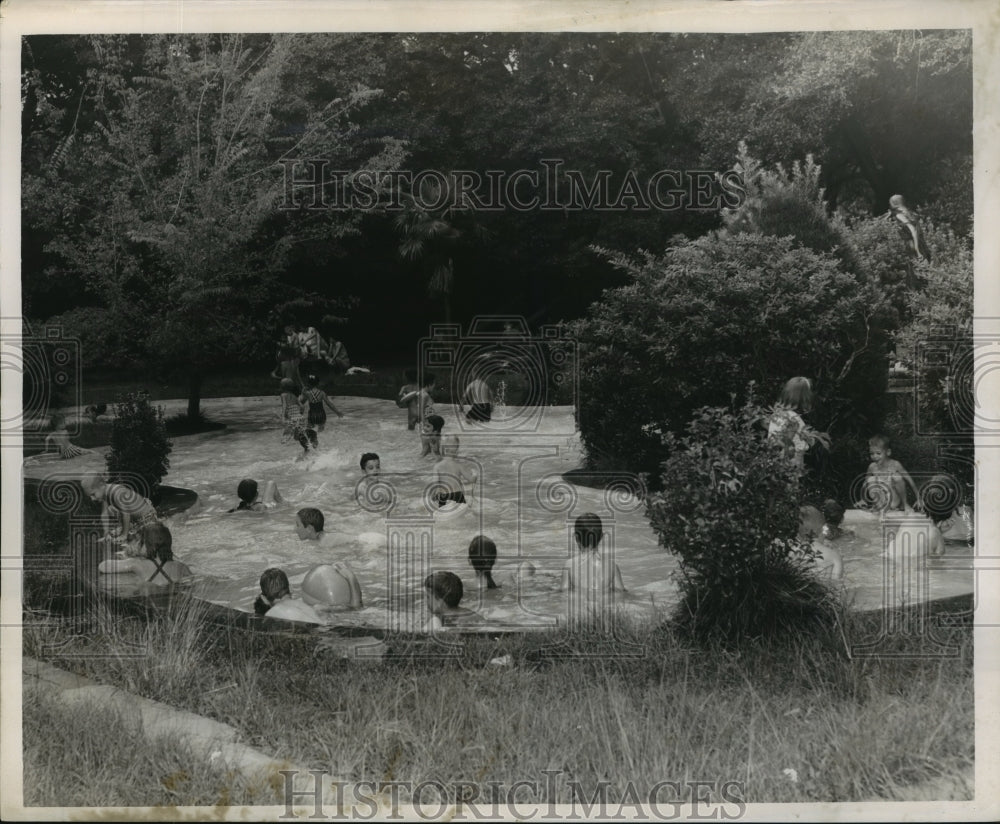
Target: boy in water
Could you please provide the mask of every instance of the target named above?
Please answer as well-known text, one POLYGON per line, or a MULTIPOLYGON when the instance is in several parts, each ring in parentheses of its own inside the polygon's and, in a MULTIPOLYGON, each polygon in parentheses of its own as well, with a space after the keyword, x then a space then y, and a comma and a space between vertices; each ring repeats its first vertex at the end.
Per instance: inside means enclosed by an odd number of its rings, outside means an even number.
POLYGON ((918 505, 920 501, 920 494, 911 477, 899 462, 891 458, 891 443, 885 435, 874 435, 869 441, 871 462, 868 467, 864 488, 864 499, 869 507, 884 510, 909 510, 907 499, 907 484, 912 490, 918 505))
POLYGON ((463 595, 463 586, 460 578, 452 572, 440 571, 427 576, 424 581, 431 617, 424 630, 430 632, 444 627, 474 625, 483 623, 482 616, 471 610, 459 606, 463 595))
POLYGON ((464 488, 465 483, 475 484, 479 474, 474 470, 469 470, 462 464, 468 461, 461 461, 456 457, 459 449, 459 438, 453 435, 442 439, 441 450, 444 456, 435 464, 438 484, 445 488, 437 493, 438 507, 444 507, 450 500, 459 503, 466 503, 464 488))
POLYGON ((420 392, 420 388, 417 382, 417 374, 415 370, 409 369, 404 372, 407 382, 400 388, 396 402, 398 407, 407 409, 407 425, 409 430, 414 430, 420 420, 418 399, 420 392))
POLYGON ((297 510, 295 529, 300 540, 317 541, 326 546, 331 542, 328 536, 324 531, 325 519, 321 511, 315 508, 308 507, 297 510))
MULTIPOLYGON (((421 428, 421 438, 423 446, 421 456, 427 455, 432 451, 439 455, 438 444, 432 441, 432 437, 435 433, 434 425, 429 418, 436 416, 433 398, 433 393, 436 382, 436 376, 428 372, 424 377, 423 385, 417 397, 417 410, 421 428)), ((438 436, 444 423, 442 419, 441 426, 437 427, 438 436)))
POLYGON ((445 422, 441 416, 435 415, 430 415, 425 422, 429 432, 422 433, 421 439, 423 445, 421 457, 431 454, 437 455, 441 455, 441 432, 445 422))

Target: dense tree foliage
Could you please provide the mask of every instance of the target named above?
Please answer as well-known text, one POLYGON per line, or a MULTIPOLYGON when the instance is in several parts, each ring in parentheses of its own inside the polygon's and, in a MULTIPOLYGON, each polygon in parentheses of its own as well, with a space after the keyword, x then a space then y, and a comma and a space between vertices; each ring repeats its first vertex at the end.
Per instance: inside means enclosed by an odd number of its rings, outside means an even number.
MULTIPOLYGON (((748 208, 736 216, 765 234, 794 234, 815 251, 834 254, 857 277, 869 262, 845 263, 849 247, 820 213, 843 205, 858 223, 886 212, 888 195, 902 192, 923 215, 964 235, 971 224, 971 45, 968 31, 736 34, 521 33, 28 37, 23 49, 24 312, 35 321, 58 315, 87 338, 94 361, 129 355, 146 363, 155 355, 195 367, 249 357, 293 314, 347 317, 337 335, 366 356, 400 358, 446 309, 459 322, 483 312, 524 313, 535 323, 580 317, 605 288, 625 285, 629 274, 591 249, 661 249, 670 236, 699 237, 724 225, 718 204, 656 208, 642 203, 648 181, 661 170, 721 172, 733 166, 740 140, 767 169, 813 156, 814 184, 826 193, 808 208, 828 240, 781 228, 794 214, 779 208, 769 216, 748 208), (520 191, 552 206, 417 214, 402 208, 415 191, 399 182, 399 209, 387 208, 392 193, 381 187, 371 207, 282 209, 283 159, 299 162, 293 175, 308 178, 311 160, 337 171, 465 171, 481 179, 526 170, 520 191), (565 200, 571 176, 584 188, 606 180, 614 210, 565 200), (441 217, 458 234, 444 249, 413 245, 441 217)), ((331 199, 336 184, 328 181, 311 194, 331 199)), ((889 301, 905 323, 908 301, 889 301)))

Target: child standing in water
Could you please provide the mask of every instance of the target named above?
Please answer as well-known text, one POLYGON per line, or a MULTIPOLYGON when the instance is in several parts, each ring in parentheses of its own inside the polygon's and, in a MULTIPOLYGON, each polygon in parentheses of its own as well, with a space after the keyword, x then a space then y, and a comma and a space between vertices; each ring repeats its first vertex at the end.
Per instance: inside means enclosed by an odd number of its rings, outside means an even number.
MULTIPOLYGON (((436 382, 436 376, 428 372, 424 377, 423 386, 418 394, 417 403, 418 418, 421 426, 421 438, 423 446, 422 456, 429 454, 437 444, 432 444, 431 438, 435 433, 434 425, 430 419, 436 416, 433 398, 433 392, 436 382)), ((443 422, 443 418, 436 431, 439 436, 443 422)), ((439 452, 435 447, 434 452, 439 452)))
POLYGON ((281 380, 281 392, 280 397, 282 409, 282 420, 284 427, 284 438, 291 438, 297 441, 303 448, 303 458, 311 449, 318 448, 318 438, 314 429, 307 424, 302 412, 302 408, 296 393, 296 387, 291 379, 286 378, 281 380))
POLYGON ((596 593, 602 591, 626 591, 618 565, 609 557, 599 551, 599 546, 603 538, 603 524, 599 516, 594 513, 585 513, 577 518, 574 527, 574 538, 578 552, 564 564, 562 590, 581 590, 596 593))
POLYGON ((450 500, 461 504, 466 502, 464 491, 466 482, 474 485, 478 477, 478 472, 467 468, 468 461, 460 461, 457 457, 459 446, 459 438, 453 435, 442 439, 441 450, 444 456, 435 464, 438 485, 445 488, 437 493, 438 507, 444 507, 450 500))
POLYGON ((398 407, 407 409, 407 425, 409 430, 414 430, 420 421, 419 404, 420 387, 417 382, 417 374, 415 370, 409 368, 405 373, 407 382, 400 388, 396 402, 398 407))
POLYGON ((102 520, 105 536, 99 541, 121 546, 126 555, 139 556, 145 554, 139 543, 139 531, 145 526, 159 523, 157 513, 151 502, 134 490, 122 484, 105 482, 101 475, 90 474, 83 477, 80 482, 84 492, 94 501, 102 504, 102 520))
POLYGON ((308 415, 307 420, 310 426, 314 427, 322 433, 327 419, 325 407, 329 407, 339 418, 344 418, 343 414, 337 409, 329 397, 319 386, 319 378, 311 373, 306 380, 306 388, 298 400, 302 405, 308 404, 308 415))
POLYGON ((799 468, 804 468, 804 456, 812 444, 817 442, 829 448, 829 438, 823 433, 814 432, 804 421, 801 416, 811 411, 813 406, 813 395, 810 380, 804 377, 795 377, 787 381, 775 406, 768 425, 768 437, 781 443, 784 447, 786 456, 799 468))
POLYGON ((910 475, 897 460, 892 459, 889 439, 883 435, 876 435, 869 439, 869 446, 871 462, 868 466, 864 489, 865 503, 870 507, 882 510, 908 510, 907 495, 907 485, 912 490, 917 504, 920 504, 920 494, 910 475))

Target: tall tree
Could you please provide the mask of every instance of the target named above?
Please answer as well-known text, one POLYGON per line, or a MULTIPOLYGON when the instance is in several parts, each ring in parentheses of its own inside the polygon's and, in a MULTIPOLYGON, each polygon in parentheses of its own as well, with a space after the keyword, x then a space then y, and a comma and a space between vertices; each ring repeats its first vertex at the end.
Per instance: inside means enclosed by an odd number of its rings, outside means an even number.
MULTIPOLYGON (((88 72, 86 103, 93 112, 93 126, 81 134, 72 131, 60 144, 58 162, 49 162, 34 173, 33 192, 54 183, 75 218, 56 230, 48 249, 58 254, 64 267, 80 273, 114 327, 132 329, 131 350, 155 362, 182 365, 189 375, 188 415, 198 417, 202 377, 209 365, 260 353, 269 331, 263 326, 268 308, 282 297, 280 280, 287 251, 306 233, 337 237, 349 232, 360 216, 349 211, 301 208, 289 211, 288 169, 302 159, 323 158, 339 169, 355 168, 359 160, 351 136, 351 114, 378 92, 359 86, 340 97, 320 102, 296 96, 291 68, 296 41, 292 36, 245 35, 145 36, 138 42, 115 36, 90 38, 96 66, 88 72)), ((393 169, 403 155, 396 147, 380 146, 378 166, 393 169)))

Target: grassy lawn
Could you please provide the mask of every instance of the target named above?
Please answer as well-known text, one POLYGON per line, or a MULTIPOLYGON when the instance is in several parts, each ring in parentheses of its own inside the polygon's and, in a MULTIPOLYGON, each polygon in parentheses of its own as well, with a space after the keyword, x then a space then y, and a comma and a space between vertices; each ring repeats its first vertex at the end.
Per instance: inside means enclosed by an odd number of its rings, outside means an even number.
MULTIPOLYGON (((751 646, 738 653, 687 648, 666 628, 618 626, 614 638, 597 632, 581 635, 467 636, 460 654, 450 658, 427 657, 440 651, 426 639, 388 638, 389 654, 380 662, 349 661, 330 653, 313 633, 270 635, 204 623, 196 606, 148 621, 117 616, 94 634, 74 635, 54 621, 27 623, 24 652, 103 682, 234 725, 243 742, 310 768, 322 768, 344 780, 467 782, 488 798, 491 784, 507 787, 519 780, 537 782, 538 795, 525 794, 524 803, 569 802, 604 786, 609 803, 621 802, 631 785, 643 796, 661 780, 737 781, 744 802, 843 801, 902 797, 910 786, 971 771, 974 735, 972 630, 970 625, 943 630, 959 652, 952 658, 918 657, 927 645, 921 638, 902 638, 895 647, 918 658, 849 658, 841 638, 814 639, 804 634, 784 644, 751 646), (490 660, 509 654, 511 666, 495 666, 490 660), (546 785, 545 770, 558 771, 553 783, 546 785)), ((25 776, 39 804, 69 803, 45 774, 62 744, 33 726, 27 708, 25 776)), ((75 761, 94 803, 115 804, 120 781, 103 768, 100 754, 75 761)), ((847 615, 842 630, 853 643, 878 635, 878 617, 847 615)), ((77 747, 115 747, 95 728, 76 722, 77 747)), ((202 803, 205 787, 177 787, 173 803, 202 803)), ((143 759, 150 758, 146 744, 132 741, 143 759)))

